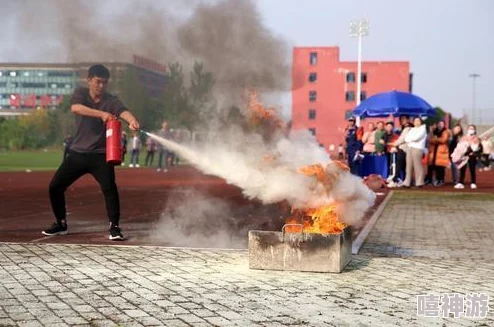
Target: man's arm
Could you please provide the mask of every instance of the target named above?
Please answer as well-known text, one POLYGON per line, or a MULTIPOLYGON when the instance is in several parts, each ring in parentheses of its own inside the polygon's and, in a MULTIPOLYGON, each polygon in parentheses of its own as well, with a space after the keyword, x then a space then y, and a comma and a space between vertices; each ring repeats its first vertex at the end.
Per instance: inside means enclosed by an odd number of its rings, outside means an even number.
POLYGON ((126 121, 129 125, 129 128, 132 130, 136 131, 140 129, 140 125, 138 121, 133 115, 130 111, 126 110, 120 114, 120 118, 121 118, 126 121))
POLYGON ((114 117, 113 115, 107 112, 102 111, 94 109, 93 109, 82 104, 75 104, 71 105, 71 112, 84 116, 94 117, 99 118, 104 122, 114 117))

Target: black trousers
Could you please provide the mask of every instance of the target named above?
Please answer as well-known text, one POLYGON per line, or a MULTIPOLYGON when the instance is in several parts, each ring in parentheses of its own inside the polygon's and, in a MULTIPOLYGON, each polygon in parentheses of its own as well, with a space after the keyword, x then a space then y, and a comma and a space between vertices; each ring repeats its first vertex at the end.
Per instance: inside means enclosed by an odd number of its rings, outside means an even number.
POLYGON ((396 152, 396 174, 394 179, 393 180, 398 183, 398 179, 404 179, 406 174, 406 152, 400 149, 396 152))
POLYGON ((466 175, 466 171, 467 167, 468 166, 470 173, 471 179, 471 183, 476 184, 476 172, 477 158, 473 156, 472 155, 469 159, 467 164, 463 166, 460 170, 460 178, 459 182, 464 185, 466 175))
POLYGON ((54 215, 58 222, 66 219, 66 213, 65 192, 68 187, 85 174, 91 174, 99 184, 103 193, 105 201, 107 213, 109 220, 113 225, 118 225, 120 217, 120 206, 118 190, 115 181, 115 175, 114 166, 106 163, 106 154, 87 154, 70 151, 68 155, 64 160, 56 172, 51 181, 49 187, 49 194, 52 208, 54 215))
POLYGON ((435 172, 436 181, 439 182, 444 182, 445 178, 445 171, 446 167, 434 165, 428 165, 426 180, 429 184, 433 182, 433 175, 435 172))
POLYGON ((145 166, 148 166, 153 164, 154 157, 154 153, 156 152, 152 151, 147 151, 146 157, 145 160, 145 166))

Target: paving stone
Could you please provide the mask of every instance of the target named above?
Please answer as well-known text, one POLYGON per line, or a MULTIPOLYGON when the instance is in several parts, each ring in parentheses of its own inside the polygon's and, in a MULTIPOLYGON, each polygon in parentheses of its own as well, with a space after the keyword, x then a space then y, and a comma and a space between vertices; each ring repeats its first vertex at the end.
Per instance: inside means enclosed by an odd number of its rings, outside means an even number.
POLYGON ((43 324, 36 320, 32 320, 28 321, 25 321, 17 322, 17 326, 22 327, 43 327, 43 324))
POLYGON ((223 317, 216 316, 214 317, 206 317, 205 320, 216 326, 232 326, 234 323, 227 319, 223 317))
POLYGON ((123 309, 124 313, 133 318, 141 317, 145 317, 149 315, 145 312, 141 310, 124 310, 123 309))
POLYGON ((0 326, 17 326, 17 325, 14 320, 8 318, 6 319, 0 319, 0 326))

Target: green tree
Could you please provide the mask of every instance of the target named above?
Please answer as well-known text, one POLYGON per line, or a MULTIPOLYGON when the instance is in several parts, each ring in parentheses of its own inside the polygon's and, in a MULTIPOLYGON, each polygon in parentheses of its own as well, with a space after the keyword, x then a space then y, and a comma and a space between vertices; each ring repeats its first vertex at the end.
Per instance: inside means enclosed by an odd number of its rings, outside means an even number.
POLYGON ((188 89, 188 94, 190 97, 190 109, 193 114, 191 124, 194 126, 202 125, 212 120, 216 115, 216 104, 213 98, 213 93, 212 93, 215 82, 212 72, 204 71, 204 67, 202 63, 196 61, 190 74, 190 85, 188 89))
POLYGON ((54 137, 52 136, 56 134, 56 128, 54 125, 53 115, 49 113, 49 111, 45 109, 40 109, 34 111, 27 115, 21 116, 17 119, 19 124, 24 131, 23 148, 37 148, 46 146, 53 142, 54 137))
POLYGON ((426 121, 427 125, 430 125, 428 126, 435 124, 441 120, 445 119, 446 113, 443 109, 439 107, 435 107, 436 114, 432 117, 428 117, 426 121))
POLYGON ((168 64, 168 78, 163 95, 161 103, 162 105, 163 119, 169 121, 171 125, 178 126, 182 126, 191 129, 193 124, 193 120, 191 116, 191 107, 189 104, 189 100, 185 83, 185 77, 183 71, 183 67, 177 62, 168 64))
POLYGON ((75 130, 75 119, 73 114, 70 109, 70 96, 65 96, 62 102, 58 105, 53 114, 55 123, 56 136, 54 138, 53 142, 57 144, 61 144, 64 138, 69 135, 73 135, 75 130))
POLYGON ((159 102, 151 97, 149 92, 145 86, 141 83, 139 75, 135 68, 130 67, 119 76, 113 92, 118 95, 124 104, 139 120, 143 129, 150 130, 156 128, 158 122, 163 119, 163 114, 159 102))
POLYGON ((24 146, 24 140, 25 128, 20 125, 18 119, 14 118, 10 119, 7 119, 0 122, 0 144, 3 150, 11 150, 22 149, 24 146))

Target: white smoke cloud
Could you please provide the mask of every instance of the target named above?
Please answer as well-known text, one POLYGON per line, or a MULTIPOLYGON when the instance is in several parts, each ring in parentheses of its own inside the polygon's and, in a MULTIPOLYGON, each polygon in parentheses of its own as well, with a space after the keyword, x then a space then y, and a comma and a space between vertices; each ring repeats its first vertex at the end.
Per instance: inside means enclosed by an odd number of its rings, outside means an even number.
POLYGON ((147 134, 203 172, 220 177, 243 190, 243 194, 250 199, 258 199, 265 204, 269 204, 286 201, 295 208, 307 208, 338 203, 337 210, 343 222, 353 226, 359 226, 366 210, 373 205, 376 196, 359 178, 339 169, 334 165, 327 165, 332 162, 325 150, 319 146, 314 137, 305 131, 291 133, 289 137, 280 137, 275 141, 268 143, 264 142, 261 135, 244 133, 240 129, 233 127, 229 130, 201 144, 189 145, 182 145, 149 133, 147 134), (329 194, 324 193, 324 185, 316 181, 314 177, 307 176, 297 171, 301 167, 314 164, 321 164, 327 167, 328 173, 337 172, 339 177, 332 184, 329 194))
POLYGON ((149 236, 151 240, 164 241, 177 246, 219 248, 241 248, 245 247, 245 237, 248 232, 239 230, 237 223, 238 220, 234 218, 234 213, 227 201, 202 194, 195 190, 176 190, 169 198, 159 220, 153 227, 152 231, 149 236))

